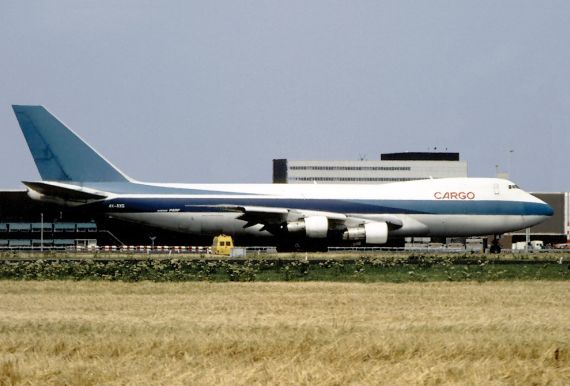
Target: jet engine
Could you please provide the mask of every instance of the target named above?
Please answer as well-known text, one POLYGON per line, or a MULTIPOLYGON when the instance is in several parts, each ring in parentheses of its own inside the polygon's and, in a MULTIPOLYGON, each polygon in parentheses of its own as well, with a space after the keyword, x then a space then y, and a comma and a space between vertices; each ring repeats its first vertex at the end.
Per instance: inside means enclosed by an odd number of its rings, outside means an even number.
POLYGON ((348 228, 343 234, 343 240, 365 240, 365 244, 386 244, 388 237, 388 226, 386 222, 369 222, 371 223, 366 223, 361 226, 352 228, 348 228))
POLYGON ((286 227, 288 232, 292 232, 292 233, 304 231, 307 238, 326 238, 328 232, 329 224, 328 220, 326 216, 309 216, 304 218, 297 221, 287 223, 286 227))

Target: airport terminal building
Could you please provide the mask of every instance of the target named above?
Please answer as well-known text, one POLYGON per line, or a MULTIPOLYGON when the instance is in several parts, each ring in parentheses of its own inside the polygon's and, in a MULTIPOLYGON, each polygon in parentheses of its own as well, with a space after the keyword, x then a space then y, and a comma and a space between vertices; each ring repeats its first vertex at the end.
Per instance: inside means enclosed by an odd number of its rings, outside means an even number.
POLYGON ((321 161, 277 159, 273 159, 273 183, 331 183, 336 184, 343 183, 350 184, 358 183, 375 184, 416 180, 432 178, 461 177, 467 177, 467 162, 460 160, 459 153, 439 152, 405 152, 403 153, 391 153, 381 154, 380 160, 329 160, 321 161))
POLYGON ((184 246, 210 245, 212 240, 208 238, 191 238, 187 234, 172 232, 133 223, 128 223, 108 218, 101 214, 85 211, 80 208, 64 207, 37 201, 31 199, 24 190, 0 191, 0 249, 27 249, 54 248, 58 249, 73 248, 88 249, 95 246, 148 246, 154 241, 155 245, 184 246))

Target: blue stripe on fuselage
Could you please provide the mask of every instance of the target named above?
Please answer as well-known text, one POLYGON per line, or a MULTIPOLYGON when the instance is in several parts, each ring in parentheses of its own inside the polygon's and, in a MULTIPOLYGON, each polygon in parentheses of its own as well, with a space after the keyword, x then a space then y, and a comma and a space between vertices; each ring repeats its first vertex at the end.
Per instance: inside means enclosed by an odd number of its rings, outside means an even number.
POLYGON ((437 200, 349 200, 327 199, 290 199, 256 198, 170 198, 118 198, 102 202, 108 212, 153 212, 169 210, 181 212, 223 212, 227 209, 213 207, 217 205, 257 206, 324 211, 342 213, 378 214, 448 214, 491 215, 537 215, 548 216, 552 215, 552 209, 546 204, 531 202, 513 201, 437 200))

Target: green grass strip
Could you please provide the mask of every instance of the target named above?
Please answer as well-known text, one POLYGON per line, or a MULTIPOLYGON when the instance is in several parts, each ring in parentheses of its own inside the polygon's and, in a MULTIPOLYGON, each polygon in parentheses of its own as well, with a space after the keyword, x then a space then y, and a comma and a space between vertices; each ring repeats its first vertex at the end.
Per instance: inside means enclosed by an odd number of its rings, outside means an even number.
POLYGON ((404 259, 375 259, 363 258, 348 260, 247 260, 236 262, 225 260, 200 260, 166 259, 98 260, 89 259, 71 260, 62 259, 6 260, 0 261, 0 279, 7 280, 100 280, 133 282, 146 280, 158 282, 175 281, 211 281, 215 282, 238 281, 331 281, 354 282, 423 282, 446 281, 472 281, 481 282, 503 280, 570 280, 570 266, 569 262, 537 261, 519 262, 476 260, 468 261, 445 258, 415 256, 404 259))

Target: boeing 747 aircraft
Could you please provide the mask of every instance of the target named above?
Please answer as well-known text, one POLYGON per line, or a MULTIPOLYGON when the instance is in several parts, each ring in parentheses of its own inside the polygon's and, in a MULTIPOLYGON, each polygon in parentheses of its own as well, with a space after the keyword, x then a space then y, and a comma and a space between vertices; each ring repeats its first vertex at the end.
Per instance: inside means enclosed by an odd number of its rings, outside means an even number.
MULTIPOLYGON (((391 183, 379 185, 251 184, 192 184, 139 182, 129 177, 108 161, 43 107, 14 105, 13 109, 42 179, 35 182, 25 182, 30 197, 41 201, 73 206, 84 206, 118 219, 200 236, 213 236, 222 233, 239 236, 272 237, 280 247, 323 245, 342 240, 378 245, 386 243, 390 238, 411 237, 496 235, 536 225, 552 215, 553 211, 547 204, 524 191, 511 181, 492 178, 450 178, 391 183)), ((499 252, 498 245, 494 245, 494 251, 499 252)))

